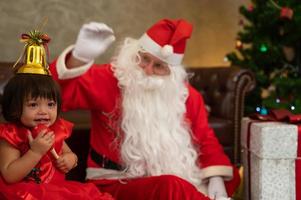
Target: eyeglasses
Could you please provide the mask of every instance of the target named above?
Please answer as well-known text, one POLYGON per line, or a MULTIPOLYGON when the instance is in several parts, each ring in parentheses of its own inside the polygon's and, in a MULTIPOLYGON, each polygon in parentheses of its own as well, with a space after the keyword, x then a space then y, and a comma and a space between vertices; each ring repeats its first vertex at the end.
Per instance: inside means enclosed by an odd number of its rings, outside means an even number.
POLYGON ((154 74, 162 76, 171 74, 170 73, 170 70, 169 65, 165 62, 148 53, 144 52, 139 52, 140 62, 139 61, 139 66, 147 73, 146 71, 149 70, 154 74))

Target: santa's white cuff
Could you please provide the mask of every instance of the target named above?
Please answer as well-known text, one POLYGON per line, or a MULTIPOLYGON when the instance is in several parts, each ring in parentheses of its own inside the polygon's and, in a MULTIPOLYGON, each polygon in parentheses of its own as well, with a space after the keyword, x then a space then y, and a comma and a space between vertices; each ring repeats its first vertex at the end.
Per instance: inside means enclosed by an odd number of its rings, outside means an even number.
POLYGON ((202 170, 203 178, 205 179, 209 178, 213 176, 219 176, 223 177, 224 180, 231 180, 233 177, 233 168, 230 166, 226 166, 220 165, 218 166, 212 166, 204 168, 202 168, 202 170))
POLYGON ((91 61, 86 64, 83 65, 75 68, 69 69, 66 66, 66 62, 65 64, 66 58, 66 56, 74 49, 74 45, 70 45, 72 46, 67 47, 60 55, 57 60, 56 68, 57 70, 59 80, 60 79, 68 79, 76 77, 81 75, 85 73, 91 67, 94 62, 94 60, 91 61))

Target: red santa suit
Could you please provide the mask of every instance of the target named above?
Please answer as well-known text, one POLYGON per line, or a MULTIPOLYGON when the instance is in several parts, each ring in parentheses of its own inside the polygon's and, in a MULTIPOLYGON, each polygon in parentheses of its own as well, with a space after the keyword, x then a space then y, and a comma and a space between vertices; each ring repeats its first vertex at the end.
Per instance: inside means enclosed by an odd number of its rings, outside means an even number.
MULTIPOLYGON (((114 199, 108 194, 102 194, 93 184, 87 183, 82 183, 71 181, 65 181, 65 175, 57 169, 53 163, 54 159, 50 152, 42 157, 40 161, 35 167, 30 174, 21 181, 13 184, 7 184, 1 175, 0 180, 0 195, 1 199, 12 199, 17 200, 21 199, 30 200, 36 200, 41 199, 45 200, 62 199, 79 199, 88 200, 86 199, 110 200, 114 199)), ((29 150, 28 132, 29 130, 25 127, 10 123, 0 124, 0 138, 6 141, 21 152, 21 156, 29 150)), ((54 149, 60 154, 64 140, 69 137, 72 129, 72 124, 62 119, 59 119, 49 128, 55 132, 55 138, 54 149)))
MULTIPOLYGON (((170 175, 164 175, 157 177, 136 177, 138 179, 124 180, 121 172, 122 164, 120 157, 120 145, 116 139, 117 135, 123 134, 120 129, 121 113, 121 104, 122 96, 118 81, 114 75, 110 64, 100 65, 92 65, 89 63, 70 76, 66 79, 62 79, 66 70, 65 59, 72 46, 63 52, 59 59, 50 65, 50 69, 54 78, 58 80, 62 90, 63 107, 63 111, 75 109, 85 109, 91 111, 91 129, 90 142, 91 150, 88 160, 87 179, 93 180, 104 191, 109 192, 118 199, 206 199, 195 187, 183 179, 170 175), (159 187, 161 191, 159 193, 155 192, 159 187), (78 74, 83 75, 75 77, 78 74)), ((186 102, 186 116, 192 131, 192 139, 194 144, 199 147, 198 152, 201 152, 198 161, 204 177, 204 183, 206 183, 206 179, 213 176, 222 176, 226 182, 227 193, 231 196, 240 181, 236 169, 233 177, 233 168, 230 162, 216 138, 213 131, 208 125, 207 116, 202 96, 195 89, 188 85, 189 95, 186 102)))

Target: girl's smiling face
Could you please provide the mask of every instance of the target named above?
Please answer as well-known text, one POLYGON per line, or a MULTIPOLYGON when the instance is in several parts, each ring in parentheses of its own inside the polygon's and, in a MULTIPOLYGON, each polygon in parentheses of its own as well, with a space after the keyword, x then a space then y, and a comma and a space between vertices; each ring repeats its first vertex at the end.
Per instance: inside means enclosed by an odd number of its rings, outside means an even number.
POLYGON ((31 128, 36 126, 39 124, 43 124, 49 127, 51 125, 54 123, 57 117, 57 103, 53 100, 39 97, 35 99, 31 98, 27 98, 23 103, 23 108, 20 120, 22 124, 26 126, 31 128))

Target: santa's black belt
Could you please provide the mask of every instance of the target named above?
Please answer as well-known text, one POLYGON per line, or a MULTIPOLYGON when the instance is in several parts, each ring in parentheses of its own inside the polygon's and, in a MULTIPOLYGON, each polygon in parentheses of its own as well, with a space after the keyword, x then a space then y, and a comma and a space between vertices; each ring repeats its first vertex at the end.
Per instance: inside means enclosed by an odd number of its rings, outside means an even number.
POLYGON ((104 156, 99 154, 93 149, 91 147, 90 153, 91 159, 101 167, 106 169, 121 170, 122 170, 122 166, 118 164, 104 156))

